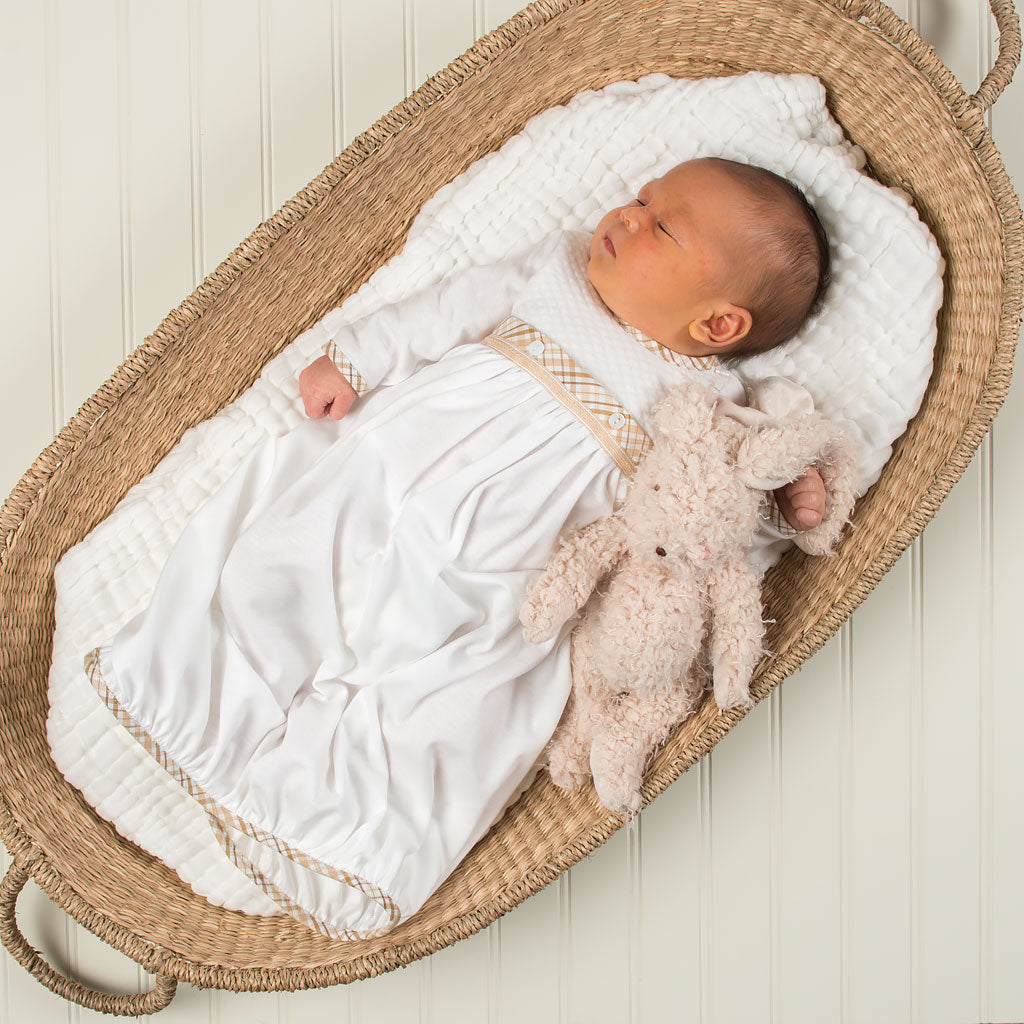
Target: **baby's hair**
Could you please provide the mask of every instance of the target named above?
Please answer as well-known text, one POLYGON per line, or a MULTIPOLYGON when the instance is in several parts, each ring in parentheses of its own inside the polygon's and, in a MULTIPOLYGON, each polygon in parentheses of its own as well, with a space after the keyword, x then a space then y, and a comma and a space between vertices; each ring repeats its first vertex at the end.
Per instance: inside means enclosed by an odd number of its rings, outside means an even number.
POLYGON ((751 247, 744 283, 745 288, 744 303, 753 318, 750 333, 725 357, 729 361, 777 347, 792 338, 808 318, 819 310, 830 279, 831 266, 828 237, 817 213, 802 191, 789 180, 762 167, 716 158, 714 162, 748 190, 754 206, 754 219, 747 242, 751 247))

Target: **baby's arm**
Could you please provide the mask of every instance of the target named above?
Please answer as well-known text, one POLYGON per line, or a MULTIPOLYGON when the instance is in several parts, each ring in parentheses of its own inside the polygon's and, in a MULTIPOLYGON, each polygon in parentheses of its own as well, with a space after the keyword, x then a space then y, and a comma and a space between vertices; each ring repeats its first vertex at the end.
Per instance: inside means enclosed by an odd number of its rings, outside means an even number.
POLYGON ((334 361, 359 396, 380 385, 396 385, 459 344, 480 340, 510 312, 512 303, 543 262, 552 256, 560 236, 554 235, 539 244, 495 264, 468 267, 452 272, 448 277, 348 325, 339 326, 340 312, 334 309, 305 334, 311 340, 334 361))

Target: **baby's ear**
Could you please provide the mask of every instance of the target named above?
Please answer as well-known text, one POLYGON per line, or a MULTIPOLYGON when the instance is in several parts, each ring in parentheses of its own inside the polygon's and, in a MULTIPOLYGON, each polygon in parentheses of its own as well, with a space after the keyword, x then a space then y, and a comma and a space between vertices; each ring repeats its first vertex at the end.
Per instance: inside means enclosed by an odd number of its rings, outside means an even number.
POLYGON ((706 387, 693 381, 687 381, 672 389, 652 410, 650 421, 652 439, 656 441, 663 440, 672 443, 693 441, 705 435, 711 429, 713 418, 714 398, 706 387))

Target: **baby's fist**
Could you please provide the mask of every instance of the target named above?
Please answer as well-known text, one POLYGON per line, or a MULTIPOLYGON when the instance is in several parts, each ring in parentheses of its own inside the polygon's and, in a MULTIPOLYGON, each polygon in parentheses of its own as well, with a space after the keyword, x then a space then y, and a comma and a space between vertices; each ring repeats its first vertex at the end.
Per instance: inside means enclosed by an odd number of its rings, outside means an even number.
POLYGON ((816 468, 811 467, 801 477, 782 488, 777 489, 774 493, 779 510, 792 528, 799 531, 815 528, 821 523, 826 504, 826 493, 824 483, 816 468))
POLYGON ((348 411, 357 396, 356 392, 348 380, 329 357, 325 355, 320 357, 304 369, 299 376, 299 388, 306 415, 312 418, 322 418, 328 415, 335 420, 340 420, 348 411))

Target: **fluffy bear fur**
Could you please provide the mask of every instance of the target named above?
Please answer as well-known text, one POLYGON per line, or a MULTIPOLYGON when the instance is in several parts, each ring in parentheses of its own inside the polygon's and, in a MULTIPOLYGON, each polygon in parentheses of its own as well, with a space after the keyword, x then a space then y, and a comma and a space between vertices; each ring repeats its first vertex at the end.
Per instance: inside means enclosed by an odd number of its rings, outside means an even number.
POLYGON ((794 538, 810 554, 831 554, 853 509, 855 460, 852 444, 844 430, 807 408, 778 417, 718 401, 699 383, 687 383, 673 390, 652 412, 652 449, 639 466, 622 509, 580 529, 564 541, 540 579, 531 587, 521 613, 525 637, 535 643, 551 637, 586 604, 586 612, 571 638, 572 693, 548 749, 548 769, 555 784, 567 790, 581 789, 592 775, 601 802, 615 813, 635 813, 641 806, 642 773, 651 754, 697 706, 706 687, 709 664, 716 703, 724 709, 749 703, 749 682, 763 652, 760 583, 746 556, 768 491, 798 477, 809 466, 816 465, 825 483, 828 501, 821 525, 794 538))

